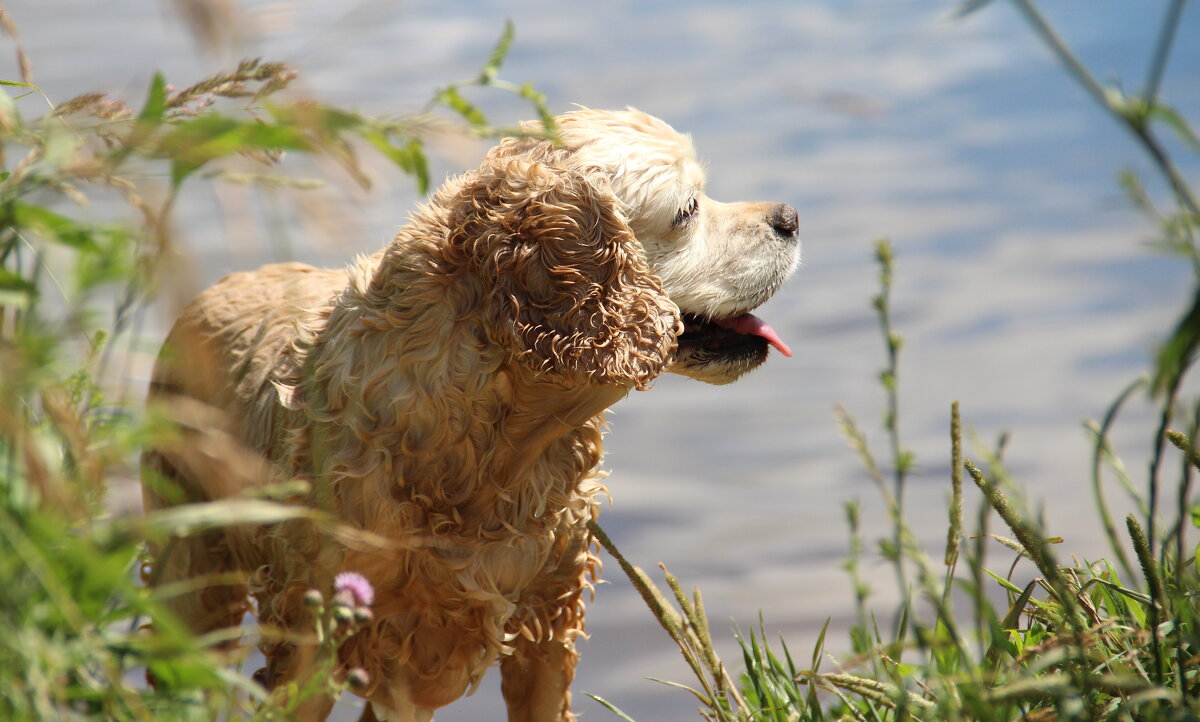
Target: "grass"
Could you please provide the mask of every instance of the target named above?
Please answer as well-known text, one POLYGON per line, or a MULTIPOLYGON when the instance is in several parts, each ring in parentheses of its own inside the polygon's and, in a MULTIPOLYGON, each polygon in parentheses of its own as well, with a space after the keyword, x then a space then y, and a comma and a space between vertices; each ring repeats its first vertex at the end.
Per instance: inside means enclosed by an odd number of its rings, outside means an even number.
MULTIPOLYGON (((952 475, 946 548, 936 559, 920 546, 901 509, 902 484, 893 487, 850 413, 839 409, 838 422, 867 474, 875 481, 891 517, 891 534, 875 541, 895 570, 901 596, 895 630, 886 635, 867 602, 870 590, 857 571, 864 546, 855 503, 845 505, 851 534, 850 572, 858 620, 850 632, 849 653, 836 657, 828 651, 825 629, 801 666, 783 640, 773 647, 762 633, 737 634, 743 672, 735 679, 714 648, 699 589, 688 596, 677 579, 662 567, 670 594, 663 594, 646 573, 630 564, 603 531, 595 528, 598 539, 618 562, 694 672, 696 683, 681 686, 695 696, 704 719, 732 722, 747 720, 1161 720, 1200 719, 1200 575, 1186 529, 1200 525, 1200 505, 1192 501, 1191 479, 1200 462, 1193 439, 1197 424, 1189 422, 1189 433, 1166 432, 1182 466, 1177 490, 1178 512, 1163 543, 1153 548, 1143 519, 1128 514, 1122 535, 1113 530, 1114 555, 1122 561, 1130 548, 1137 566, 1103 560, 1062 562, 1055 548, 1063 541, 1042 528, 1018 499, 998 456, 989 456, 983 467, 963 457, 958 403, 951 408, 952 475), (1008 528, 1004 536, 988 533, 985 518, 970 535, 963 517, 962 471, 975 484, 988 510, 1008 528), (1017 555, 1008 570, 988 568, 984 545, 997 543, 1017 555), (1034 578, 1015 584, 1013 573, 1021 559, 1034 567, 1034 578)), ((881 376, 885 393, 894 398, 897 381, 895 350, 901 345, 886 316, 893 259, 887 242, 876 246, 884 289, 876 301, 890 362, 881 376)), ((888 459, 894 481, 913 458, 902 445, 895 413, 884 417, 894 454, 888 459)), ((1105 458, 1110 420, 1096 431, 1097 458, 1105 458)), ((631 719, 609 700, 597 700, 623 719, 631 719)), ((1100 515, 1110 515, 1100 496, 1100 515)))
MULTIPOLYGON (((1002 462, 1003 445, 977 462, 964 458, 959 406, 951 406, 948 524, 946 549, 936 558, 919 544, 904 514, 904 486, 915 457, 903 443, 900 422, 900 357, 904 342, 892 326, 890 299, 894 270, 894 251, 886 240, 875 245, 881 290, 873 300, 884 344, 885 366, 879 377, 887 402, 883 425, 888 441, 886 464, 879 460, 850 412, 837 408, 837 423, 881 495, 890 520, 890 534, 874 541, 894 570, 901 599, 893 629, 885 633, 868 603, 870 589, 859 574, 863 540, 856 503, 846 504, 851 553, 847 562, 857 613, 846 653, 831 654, 824 628, 812 652, 798 662, 785 642, 769 643, 764 632, 736 633, 743 671, 734 679, 714 649, 699 590, 687 596, 676 578, 662 567, 673 600, 669 600, 645 573, 628 562, 607 536, 597 533, 688 662, 696 681, 683 687, 698 700, 702 718, 723 722, 825 720, 1200 720, 1200 573, 1188 529, 1200 526, 1200 509, 1191 484, 1200 464, 1196 443, 1200 401, 1181 401, 1181 391, 1200 344, 1200 215, 1193 191, 1157 134, 1163 128, 1175 134, 1189 150, 1200 150, 1196 134, 1182 116, 1161 99, 1159 89, 1184 2, 1174 1, 1167 8, 1143 92, 1133 96, 1095 79, 1030 0, 1015 0, 1015 5, 1066 69, 1147 153, 1171 194, 1164 204, 1155 204, 1138 179, 1126 171, 1120 179, 1131 199, 1159 226, 1159 246, 1183 258, 1194 270, 1192 299, 1168 333, 1148 373, 1122 389, 1100 422, 1086 424, 1094 440, 1092 482, 1097 514, 1109 535, 1111 559, 1063 561, 1055 547, 1063 541, 1041 526, 1023 503, 1002 462), (1108 437, 1126 401, 1135 393, 1147 393, 1158 407, 1150 463, 1139 485, 1113 451, 1108 437), (1103 477, 1107 470, 1133 495, 1140 514, 1127 516, 1119 530, 1105 501, 1103 477), (964 514, 964 471, 983 497, 983 511, 970 534, 964 514), (987 551, 998 543, 1016 555, 1009 569, 989 569, 987 551), (1033 579, 1017 583, 1013 574, 1020 560, 1033 567, 1033 579), (988 532, 990 516, 1008 528, 1004 536, 988 532), (1165 479, 1175 469, 1173 488, 1165 479)), ((980 10, 988 0, 972 0, 959 6, 960 16, 980 10)), ((631 719, 610 702, 599 700, 622 719, 631 719)))

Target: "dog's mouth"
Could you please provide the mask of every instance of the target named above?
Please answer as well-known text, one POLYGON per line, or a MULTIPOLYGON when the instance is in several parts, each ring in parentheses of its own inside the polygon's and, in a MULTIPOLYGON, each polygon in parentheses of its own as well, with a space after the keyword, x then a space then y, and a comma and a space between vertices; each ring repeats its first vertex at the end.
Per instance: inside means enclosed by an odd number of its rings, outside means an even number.
POLYGON ((735 317, 724 319, 711 319, 685 312, 681 314, 684 324, 684 330, 678 339, 680 344, 694 347, 701 350, 724 354, 749 346, 755 346, 763 348, 768 344, 787 357, 793 356, 791 350, 776 332, 760 318, 751 313, 745 313, 735 317))

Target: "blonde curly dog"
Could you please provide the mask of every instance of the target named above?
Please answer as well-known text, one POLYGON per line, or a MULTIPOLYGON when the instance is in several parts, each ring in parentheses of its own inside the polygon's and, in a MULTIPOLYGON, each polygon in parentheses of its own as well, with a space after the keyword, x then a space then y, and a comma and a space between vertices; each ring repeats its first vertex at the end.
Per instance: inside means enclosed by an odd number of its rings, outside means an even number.
MULTIPOLYGON (((171 598, 171 609, 197 633, 235 626, 253 608, 263 625, 297 634, 264 637, 265 685, 303 679, 314 651, 303 635, 312 625, 302 597, 309 588, 328 589, 336 573, 358 571, 375 587, 374 618, 341 648, 340 669, 366 669, 364 720, 431 720, 434 710, 473 690, 489 667, 499 663, 509 721, 572 720, 569 689, 577 657, 573 642, 584 631, 584 598, 599 566, 587 526, 605 492, 600 465, 605 408, 667 371, 722 385, 763 363, 770 347, 791 355, 775 331, 749 312, 772 296, 799 263, 796 210, 777 203, 719 203, 704 195, 704 175, 688 137, 642 112, 581 109, 559 117, 556 140, 526 136, 504 140, 473 170, 446 182, 384 249, 339 271, 286 262, 226 277, 187 306, 172 329, 154 373, 150 398, 179 421, 182 432, 143 456, 146 508, 232 497, 269 483, 301 478, 311 489, 291 502, 318 507, 387 544, 357 543, 325 534, 312 520, 243 526, 176 539, 157 550, 151 582, 160 586, 224 572, 214 583, 171 598)), ((300 709, 302 719, 325 719, 334 701, 320 696, 300 709)))

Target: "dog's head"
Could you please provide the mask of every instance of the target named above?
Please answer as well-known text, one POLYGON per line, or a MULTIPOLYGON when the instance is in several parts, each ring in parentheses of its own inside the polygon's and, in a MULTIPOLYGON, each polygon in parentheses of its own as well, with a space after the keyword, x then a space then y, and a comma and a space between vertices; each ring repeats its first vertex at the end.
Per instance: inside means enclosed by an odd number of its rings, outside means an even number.
POLYGON ((544 374, 642 388, 664 370, 712 383, 728 383, 764 362, 771 346, 790 356, 785 343, 751 311, 771 297, 798 264, 797 215, 789 205, 769 203, 720 203, 704 195, 704 174, 689 140, 662 121, 640 112, 579 110, 560 117, 556 141, 533 137, 508 139, 489 153, 481 168, 446 188, 452 245, 462 249, 474 271, 491 280, 502 343, 514 347, 525 364, 544 374))

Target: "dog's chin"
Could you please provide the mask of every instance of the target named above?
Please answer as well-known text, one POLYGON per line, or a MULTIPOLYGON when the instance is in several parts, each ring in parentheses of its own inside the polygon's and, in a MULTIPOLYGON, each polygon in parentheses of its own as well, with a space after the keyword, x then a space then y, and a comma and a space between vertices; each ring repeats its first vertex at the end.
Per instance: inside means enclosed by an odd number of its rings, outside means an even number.
POLYGON ((715 351, 684 344, 680 344, 674 363, 665 370, 710 384, 721 385, 731 383, 763 363, 768 355, 768 344, 764 341, 751 341, 745 345, 736 349, 724 349, 715 351))
POLYGON ((684 313, 684 331, 678 338, 678 348, 674 361, 666 370, 670 372, 715 385, 729 384, 760 365, 767 359, 771 343, 763 336, 738 332, 690 314, 684 313))

